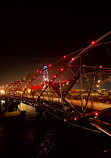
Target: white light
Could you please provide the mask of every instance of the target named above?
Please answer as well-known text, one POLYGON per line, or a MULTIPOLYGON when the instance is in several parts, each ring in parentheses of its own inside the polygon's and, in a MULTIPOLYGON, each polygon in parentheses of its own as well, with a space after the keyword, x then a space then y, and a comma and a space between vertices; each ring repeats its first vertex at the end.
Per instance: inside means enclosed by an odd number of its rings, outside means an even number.
POLYGON ((2 101, 0 102, 5 104, 5 100, 0 100, 2 101))
POLYGON ((6 92, 3 90, 1 90, 1 94, 4 94, 6 92))
POLYGON ((100 83, 100 80, 98 80, 98 83, 100 83))

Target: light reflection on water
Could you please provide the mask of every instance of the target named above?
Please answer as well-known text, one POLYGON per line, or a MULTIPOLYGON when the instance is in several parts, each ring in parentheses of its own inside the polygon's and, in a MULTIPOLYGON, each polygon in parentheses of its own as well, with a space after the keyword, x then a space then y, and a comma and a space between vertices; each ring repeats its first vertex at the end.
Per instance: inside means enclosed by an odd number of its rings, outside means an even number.
POLYGON ((108 138, 103 135, 101 135, 78 129, 68 125, 64 122, 59 121, 54 118, 50 117, 46 119, 46 115, 45 118, 40 118, 37 116, 31 117, 33 116, 25 118, 20 118, 9 119, 0 126, 0 152, 2 156, 7 157, 7 155, 13 157, 15 157, 15 153, 17 158, 18 157, 35 158, 49 158, 65 156, 72 157, 70 156, 77 154, 79 158, 79 156, 87 157, 91 154, 97 153, 101 151, 105 151, 109 146, 108 145, 109 136, 108 138))

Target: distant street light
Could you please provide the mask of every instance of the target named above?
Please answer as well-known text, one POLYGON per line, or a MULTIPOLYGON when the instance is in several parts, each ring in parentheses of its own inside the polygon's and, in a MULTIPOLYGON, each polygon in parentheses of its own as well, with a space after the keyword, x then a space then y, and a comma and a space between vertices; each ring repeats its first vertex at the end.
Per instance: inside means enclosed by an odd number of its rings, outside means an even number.
POLYGON ((4 94, 6 92, 3 90, 1 90, 1 94, 4 94))
POLYGON ((100 80, 98 80, 98 83, 100 83, 100 80))

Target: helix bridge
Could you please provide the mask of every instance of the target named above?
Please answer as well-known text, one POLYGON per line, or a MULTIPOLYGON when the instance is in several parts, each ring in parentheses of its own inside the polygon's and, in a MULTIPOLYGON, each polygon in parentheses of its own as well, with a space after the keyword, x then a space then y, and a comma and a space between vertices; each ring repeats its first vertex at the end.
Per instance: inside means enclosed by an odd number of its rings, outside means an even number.
POLYGON ((104 133, 109 136, 111 136, 111 119, 110 121, 111 115, 111 64, 109 64, 109 67, 104 66, 103 62, 107 63, 105 57, 111 58, 110 47, 111 49, 111 40, 110 42, 111 35, 111 31, 91 43, 88 47, 77 50, 69 54, 64 56, 53 63, 47 64, 40 70, 38 69, 34 72, 20 79, 13 82, 2 85, 0 85, 0 97, 9 100, 9 107, 14 100, 18 101, 20 105, 25 104, 32 107, 34 107, 37 111, 41 110, 67 123, 80 128, 94 132, 99 133, 104 133), (104 58, 101 58, 103 54, 104 58))

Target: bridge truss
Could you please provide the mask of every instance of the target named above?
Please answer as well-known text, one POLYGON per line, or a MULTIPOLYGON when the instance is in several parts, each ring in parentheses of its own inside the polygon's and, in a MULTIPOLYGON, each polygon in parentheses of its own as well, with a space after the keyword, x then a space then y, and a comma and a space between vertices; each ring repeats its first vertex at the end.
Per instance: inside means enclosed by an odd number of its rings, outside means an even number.
MULTIPOLYGON (((36 70, 36 71, 23 78, 11 83, 0 86, 1 94, 9 97, 18 98, 23 102, 30 102, 30 105, 35 107, 40 106, 46 110, 51 111, 52 115, 58 116, 62 112, 64 113, 63 117, 64 121, 68 120, 69 118, 75 121, 80 118, 85 116, 87 106, 89 101, 91 102, 91 99, 94 99, 93 94, 97 96, 96 99, 105 98, 103 93, 101 93, 104 88, 104 83, 111 82, 111 67, 107 68, 101 65, 101 58, 100 54, 104 54, 107 52, 110 59, 111 55, 109 51, 111 47, 111 43, 109 39, 107 39, 111 33, 109 32, 97 40, 92 42, 88 47, 80 49, 62 57, 62 58, 58 60, 53 63, 46 65, 46 71, 44 68, 40 70, 36 70), (45 77, 45 72, 49 76, 43 79, 43 74, 45 77), (79 108, 76 107, 79 103, 79 108), (77 89, 81 89, 78 92, 77 89)), ((110 95, 109 100, 110 102, 110 95)))

